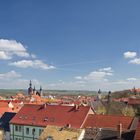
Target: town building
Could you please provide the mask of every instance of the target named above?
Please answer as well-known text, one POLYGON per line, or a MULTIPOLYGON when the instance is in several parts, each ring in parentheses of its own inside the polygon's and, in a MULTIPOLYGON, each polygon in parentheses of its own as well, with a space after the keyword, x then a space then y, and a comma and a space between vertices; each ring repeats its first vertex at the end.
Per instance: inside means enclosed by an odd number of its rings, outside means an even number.
POLYGON ((4 139, 9 140, 10 140, 10 124, 9 123, 12 118, 16 115, 16 113, 10 112, 5 112, 1 118, 0 119, 0 128, 1 132, 3 132, 4 139))
POLYGON ((42 97, 43 95, 42 87, 40 85, 40 89, 37 91, 34 85, 34 88, 32 88, 32 81, 30 80, 28 91, 28 94, 29 96, 34 95, 38 95, 42 97))
POLYGON ((39 140, 45 140, 49 139, 52 140, 50 139, 57 140, 82 140, 84 136, 85 130, 83 129, 77 129, 66 127, 49 126, 48 126, 44 129, 44 130, 40 137, 39 136, 39 140))
POLYGON ((24 105, 21 110, 17 113, 11 121, 10 124, 11 140, 34 140, 32 139, 37 140, 44 129, 49 125, 54 126, 65 127, 69 126, 70 128, 74 128, 79 129, 83 127, 86 120, 89 114, 93 114, 93 112, 91 108, 90 107, 76 106, 68 106, 54 105, 50 105, 44 104, 42 105, 24 105))

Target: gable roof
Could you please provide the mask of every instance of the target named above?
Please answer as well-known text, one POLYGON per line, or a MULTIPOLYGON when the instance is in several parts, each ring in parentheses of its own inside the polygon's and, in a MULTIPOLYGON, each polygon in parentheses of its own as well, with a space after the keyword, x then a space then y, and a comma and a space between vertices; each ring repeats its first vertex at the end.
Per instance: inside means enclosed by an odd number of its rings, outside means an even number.
POLYGON ((90 115, 92 114, 88 115, 88 117, 84 125, 84 127, 91 127, 106 128, 111 128, 116 129, 118 124, 121 123, 123 128, 123 130, 125 130, 129 128, 134 118, 132 117, 121 116, 105 115, 90 115))
POLYGON ((0 119, 0 128, 4 129, 4 131, 10 131, 9 124, 10 120, 17 114, 15 113, 9 112, 5 112, 1 118, 0 119))
POLYGON ((90 111, 90 107, 82 107, 82 106, 77 109, 74 108, 76 107, 69 106, 51 105, 24 105, 22 108, 15 116, 11 121, 12 124, 29 125, 46 127, 47 125, 64 126, 70 123, 71 127, 77 128, 81 128, 82 125, 86 118, 89 111, 90 111))

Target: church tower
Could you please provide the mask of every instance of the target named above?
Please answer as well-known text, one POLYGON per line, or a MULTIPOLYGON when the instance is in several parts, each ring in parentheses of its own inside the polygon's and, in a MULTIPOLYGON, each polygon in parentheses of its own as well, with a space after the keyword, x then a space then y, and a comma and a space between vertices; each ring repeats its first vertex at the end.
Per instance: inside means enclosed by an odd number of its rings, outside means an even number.
POLYGON ((40 95, 42 98, 43 94, 42 87, 40 85, 40 95))
POLYGON ((111 91, 108 92, 107 101, 109 105, 111 101, 111 91))
POLYGON ((101 91, 99 88, 97 96, 97 100, 100 100, 102 98, 101 91))
POLYGON ((33 94, 36 95, 36 89, 34 85, 33 94))
POLYGON ((30 81, 28 91, 28 95, 31 95, 33 93, 32 84, 31 79, 30 81))

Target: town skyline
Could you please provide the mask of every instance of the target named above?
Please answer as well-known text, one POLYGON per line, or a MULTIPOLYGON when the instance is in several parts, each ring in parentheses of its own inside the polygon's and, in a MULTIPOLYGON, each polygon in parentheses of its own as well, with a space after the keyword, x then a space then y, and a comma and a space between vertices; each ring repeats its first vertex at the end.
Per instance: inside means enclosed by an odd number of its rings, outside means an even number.
POLYGON ((1 64, 0 73, 0 89, 26 89, 30 80, 32 80, 33 84, 37 87, 41 85, 43 89, 60 90, 96 90, 101 89, 102 91, 117 90, 121 90, 133 88, 133 87, 140 88, 140 76, 139 72, 140 68, 140 32, 139 26, 140 22, 139 15, 140 11, 139 7, 140 1, 135 1, 133 2, 129 0, 107 1, 95 1, 89 0, 88 2, 83 0, 73 1, 58 0, 52 1, 35 1, 31 0, 27 2, 15 0, 16 1, 5 0, 7 1, 0 1, 0 66, 1 64))

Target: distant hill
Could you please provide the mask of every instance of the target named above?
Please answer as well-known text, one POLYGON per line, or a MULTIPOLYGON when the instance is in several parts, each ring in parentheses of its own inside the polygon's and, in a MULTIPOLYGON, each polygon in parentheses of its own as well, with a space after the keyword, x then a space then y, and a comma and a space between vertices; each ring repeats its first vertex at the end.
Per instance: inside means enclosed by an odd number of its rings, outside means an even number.
POLYGON ((9 96, 16 95, 18 92, 23 91, 25 90, 13 89, 0 89, 0 96, 9 96))
MULTIPOLYGON (((93 96, 97 95, 97 91, 87 91, 73 90, 43 90, 44 95, 51 95, 49 94, 58 95, 82 95, 93 96)), ((23 93, 27 94, 27 90, 25 89, 0 89, 0 96, 10 96, 18 94, 17 93, 22 91, 23 93)), ((102 94, 107 94, 107 92, 102 92, 102 94)))

